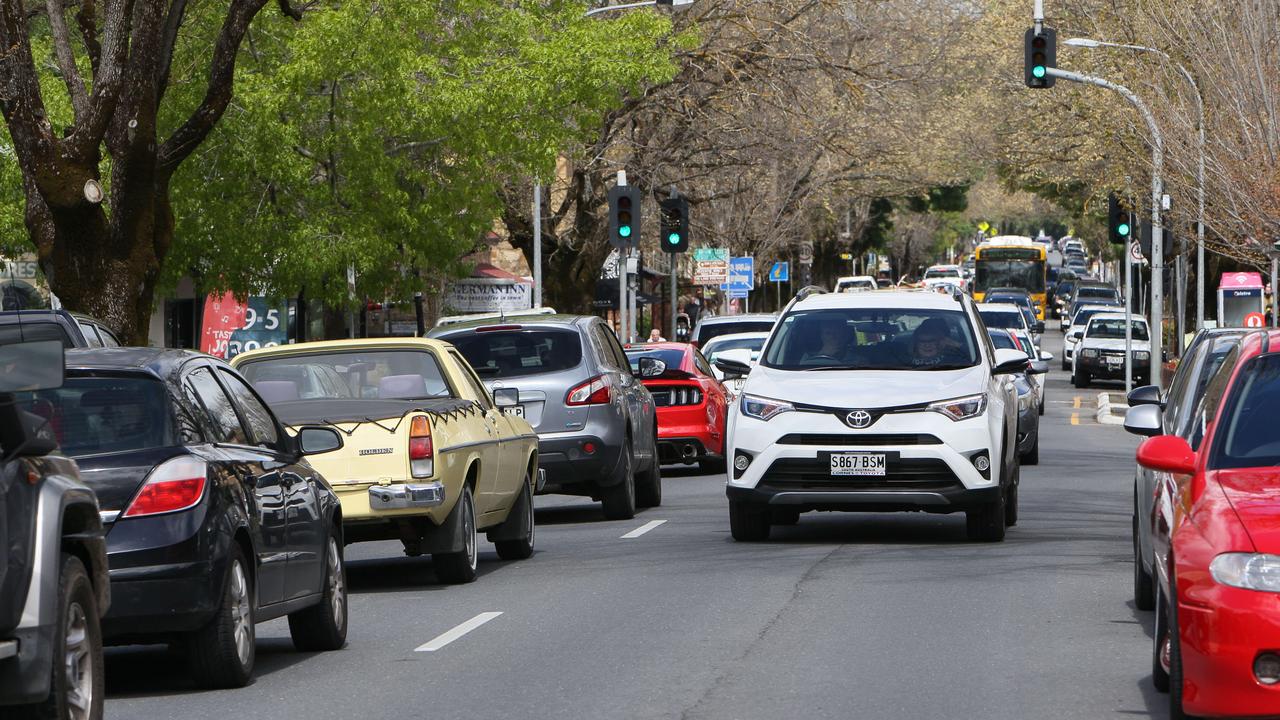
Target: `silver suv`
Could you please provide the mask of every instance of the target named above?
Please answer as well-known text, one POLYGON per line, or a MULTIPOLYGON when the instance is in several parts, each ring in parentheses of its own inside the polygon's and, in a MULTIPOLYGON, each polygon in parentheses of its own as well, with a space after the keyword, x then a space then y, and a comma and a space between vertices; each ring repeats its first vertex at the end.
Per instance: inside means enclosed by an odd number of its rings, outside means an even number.
POLYGON ((661 504, 661 484, 655 406, 650 393, 634 375, 622 347, 610 328, 601 319, 591 316, 543 315, 466 322, 432 330, 428 335, 454 344, 492 391, 507 386, 519 389, 519 405, 506 410, 525 418, 539 435, 539 467, 546 472, 546 484, 541 492, 589 496, 601 502, 607 519, 630 519, 638 507, 653 507, 661 504))

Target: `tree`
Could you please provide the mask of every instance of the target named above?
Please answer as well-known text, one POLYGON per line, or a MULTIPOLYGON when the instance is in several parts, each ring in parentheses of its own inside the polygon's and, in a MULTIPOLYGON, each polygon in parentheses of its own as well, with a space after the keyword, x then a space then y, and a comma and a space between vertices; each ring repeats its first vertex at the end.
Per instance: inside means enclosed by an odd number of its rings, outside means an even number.
MULTIPOLYGON (((172 111, 180 120, 170 123, 160 121, 188 6, 187 0, 82 0, 74 17, 77 32, 74 38, 67 22, 67 5, 61 0, 47 0, 42 13, 29 11, 20 0, 0 0, 0 41, 7 50, 0 59, 0 104, 20 172, 25 203, 24 222, 51 288, 68 307, 96 315, 116 327, 129 342, 145 342, 156 283, 173 241, 174 213, 169 190, 175 172, 216 126, 231 102, 237 53, 247 29, 268 0, 232 0, 218 11, 220 26, 203 50, 207 72, 196 103, 172 111), (49 50, 57 73, 38 71, 33 46, 49 50), (66 95, 58 98, 53 79, 61 82, 66 95)), ((278 0, 282 13, 301 18, 287 0, 278 0)))

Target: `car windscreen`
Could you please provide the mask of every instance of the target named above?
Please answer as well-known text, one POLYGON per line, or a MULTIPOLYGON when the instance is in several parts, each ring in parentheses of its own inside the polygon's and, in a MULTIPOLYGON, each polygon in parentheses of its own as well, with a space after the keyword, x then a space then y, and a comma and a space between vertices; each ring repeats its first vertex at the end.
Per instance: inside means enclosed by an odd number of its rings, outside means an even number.
POLYGON ((1280 464, 1280 423, 1275 422, 1276 407, 1280 407, 1280 355, 1270 354, 1258 357, 1239 372, 1239 379, 1227 406, 1223 411, 1221 424, 1209 462, 1210 469, 1223 469, 1264 467, 1273 468, 1280 464))
POLYGON ((725 351, 739 349, 749 349, 755 357, 762 348, 766 339, 765 337, 757 337, 753 338, 742 338, 718 339, 707 344, 701 349, 708 360, 714 362, 717 357, 725 351))
MULTIPOLYGON (((1088 325, 1085 336, 1090 339, 1123 339, 1125 335, 1125 323, 1123 319, 1092 319, 1088 325)), ((1141 321, 1132 321, 1131 339, 1139 341, 1149 341, 1148 325, 1141 321)))
POLYGON ((452 397, 453 393, 434 354, 423 350, 358 350, 339 352, 320 352, 304 355, 286 355, 249 360, 237 368, 268 403, 356 399, 423 399, 452 397))
POLYGON ((1006 332, 994 331, 990 331, 989 335, 996 349, 1019 349, 1016 344, 1012 336, 1006 332))
POLYGON ((482 378, 518 377, 563 371, 577 367, 583 361, 582 339, 576 331, 569 329, 543 328, 521 328, 512 330, 475 331, 464 334, 442 336, 442 339, 452 342, 482 378))
POLYGON ((1023 329, 1023 318, 1021 314, 1015 311, 993 310, 981 310, 980 315, 986 326, 990 328, 1011 329, 1023 329))
POLYGON ((46 420, 63 453, 72 458, 102 454, 171 446, 176 444, 171 409, 165 387, 160 380, 148 377, 75 376, 71 374, 60 388, 20 394, 16 396, 24 410, 46 420))
POLYGON ((775 321, 771 320, 746 320, 733 322, 729 321, 703 324, 698 333, 698 340, 700 344, 705 344, 712 339, 723 335, 753 332, 767 332, 772 329, 775 321))
POLYGON ((627 349, 626 354, 630 366, 633 372, 639 372, 639 358, 647 357, 660 361, 670 370, 680 370, 684 357, 684 351, 676 349, 627 349))
POLYGON ((837 308, 793 312, 784 319, 766 348, 762 365, 787 370, 939 370, 964 368, 976 365, 981 356, 967 316, 961 311, 919 308, 903 309, 881 308, 837 308))
MULTIPOLYGON (((1071 325, 1076 326, 1086 324, 1092 316, 1104 311, 1103 309, 1083 309, 1076 312, 1076 313, 1072 318, 1071 325)), ((1111 311, 1109 309, 1105 311, 1111 311)))
POLYGON ((924 273, 924 278, 928 279, 933 278, 959 278, 961 275, 959 269, 929 269, 924 273))

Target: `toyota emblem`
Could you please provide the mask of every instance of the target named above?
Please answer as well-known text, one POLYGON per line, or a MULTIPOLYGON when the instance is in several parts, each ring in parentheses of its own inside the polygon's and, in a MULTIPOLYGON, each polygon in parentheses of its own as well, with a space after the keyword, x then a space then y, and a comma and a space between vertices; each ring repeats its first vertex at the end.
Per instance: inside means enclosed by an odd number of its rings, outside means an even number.
POLYGON ((873 417, 868 411, 862 410, 856 410, 849 413, 846 417, 846 421, 851 427, 858 428, 865 428, 870 426, 873 421, 873 417))

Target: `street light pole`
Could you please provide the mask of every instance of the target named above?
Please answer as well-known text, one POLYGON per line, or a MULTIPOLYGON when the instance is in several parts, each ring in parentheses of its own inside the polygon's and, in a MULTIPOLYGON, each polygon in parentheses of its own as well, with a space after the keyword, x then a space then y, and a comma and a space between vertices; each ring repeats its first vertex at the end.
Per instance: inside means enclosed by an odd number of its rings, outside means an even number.
POLYGON ((1183 65, 1175 61, 1165 52, 1156 48, 1138 45, 1100 41, 1087 38, 1074 38, 1068 40, 1063 44, 1074 47, 1089 48, 1105 47, 1129 50, 1157 55, 1176 68, 1193 89, 1197 104, 1198 162, 1197 173, 1197 295, 1197 330, 1203 329, 1205 321, 1205 193, 1206 134, 1205 113, 1203 97, 1197 82, 1191 72, 1183 65))
MULTIPOLYGON (((1160 215, 1163 190, 1162 180, 1163 164, 1163 138, 1152 114, 1147 106, 1139 97, 1126 87, 1099 77, 1081 74, 1048 67, 1047 72, 1050 76, 1069 81, 1098 86, 1121 94, 1137 109, 1144 120, 1152 137, 1151 227, 1152 231, 1151 255, 1152 277, 1151 281, 1150 382, 1156 385, 1162 385, 1163 325, 1163 234, 1160 215)), ((1126 363, 1131 362, 1132 357, 1126 357, 1126 363)))

